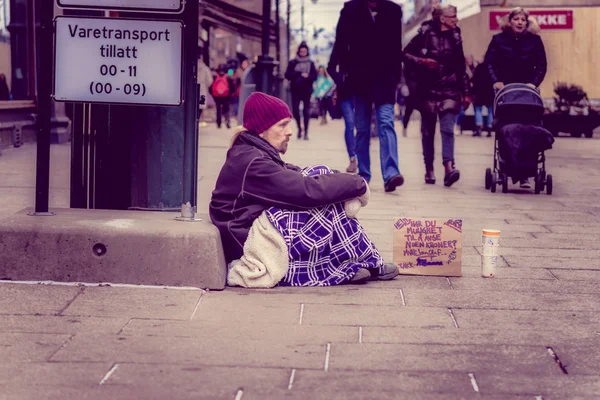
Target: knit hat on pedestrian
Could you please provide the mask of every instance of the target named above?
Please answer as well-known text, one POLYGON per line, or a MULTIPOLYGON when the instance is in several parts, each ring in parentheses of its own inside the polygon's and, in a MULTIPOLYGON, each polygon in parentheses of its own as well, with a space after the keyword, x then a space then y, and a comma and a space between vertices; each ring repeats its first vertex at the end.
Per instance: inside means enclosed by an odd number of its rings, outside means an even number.
POLYGON ((248 97, 244 105, 243 118, 243 124, 244 128, 257 134, 263 133, 280 121, 286 118, 293 118, 288 106, 285 102, 278 98, 259 92, 255 92, 248 97))

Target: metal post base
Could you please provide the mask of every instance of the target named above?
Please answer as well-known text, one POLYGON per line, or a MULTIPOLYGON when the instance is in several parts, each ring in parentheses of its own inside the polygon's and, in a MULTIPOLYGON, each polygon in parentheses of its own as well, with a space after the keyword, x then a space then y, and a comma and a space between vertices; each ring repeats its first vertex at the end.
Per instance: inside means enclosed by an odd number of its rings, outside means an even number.
POLYGON ((203 220, 199 218, 195 218, 195 214, 196 210, 189 202, 185 204, 182 204, 182 211, 181 216, 175 218, 175 220, 185 222, 198 222, 203 220))
POLYGON ((29 216, 55 216, 56 214, 52 212, 30 212, 26 214, 29 216))

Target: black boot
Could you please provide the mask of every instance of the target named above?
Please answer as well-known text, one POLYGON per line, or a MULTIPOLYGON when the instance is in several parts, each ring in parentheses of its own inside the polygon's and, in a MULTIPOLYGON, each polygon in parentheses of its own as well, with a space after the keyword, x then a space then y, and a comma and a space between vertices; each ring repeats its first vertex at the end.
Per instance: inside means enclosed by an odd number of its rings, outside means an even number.
POLYGON ((460 171, 454 168, 454 162, 450 161, 444 163, 445 169, 446 171, 444 179, 444 186, 449 187, 451 186, 460 179, 460 171))

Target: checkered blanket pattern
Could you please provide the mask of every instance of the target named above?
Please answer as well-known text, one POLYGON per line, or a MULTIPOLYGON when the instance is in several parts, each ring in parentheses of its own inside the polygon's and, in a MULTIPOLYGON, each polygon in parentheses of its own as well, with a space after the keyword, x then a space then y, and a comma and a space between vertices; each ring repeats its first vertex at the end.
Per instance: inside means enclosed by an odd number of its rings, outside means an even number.
MULTIPOLYGON (((272 207, 266 210, 269 220, 285 239, 289 252, 289 266, 287 274, 279 284, 281 286, 329 286, 342 284, 350 280, 356 273, 359 268, 378 269, 383 267, 384 262, 373 243, 368 238, 363 228, 356 219, 348 218, 345 213, 343 202, 322 207, 303 211, 286 210, 272 207)), ((304 176, 332 173, 330 169, 324 166, 318 165, 301 170, 304 176)))

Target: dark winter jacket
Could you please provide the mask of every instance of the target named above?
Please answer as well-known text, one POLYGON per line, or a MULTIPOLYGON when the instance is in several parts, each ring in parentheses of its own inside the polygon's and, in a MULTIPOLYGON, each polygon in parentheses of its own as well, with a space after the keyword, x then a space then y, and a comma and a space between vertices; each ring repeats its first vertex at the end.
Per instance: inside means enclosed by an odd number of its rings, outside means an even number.
POLYGON ((538 35, 527 31, 521 34, 515 34, 512 30, 508 29, 498 34, 493 37, 486 54, 485 58, 491 78, 494 83, 501 82, 505 84, 512 83, 531 83, 538 87, 542 82, 545 76, 547 69, 547 62, 545 50, 541 37, 538 35))
POLYGON ((480 63, 475 69, 473 76, 472 83, 473 104, 476 106, 489 106, 493 105, 495 95, 493 87, 494 83, 490 77, 488 67, 485 63, 480 63))
POLYGON ((402 10, 400 6, 389 0, 377 0, 377 15, 373 19, 366 0, 354 0, 346 2, 341 12, 337 27, 336 41, 332 52, 335 56, 339 72, 347 78, 343 82, 354 95, 367 97, 377 105, 394 103, 397 84, 400 80, 402 67, 402 10))
POLYGON ((284 77, 290 81, 290 88, 293 96, 310 97, 313 91, 313 84, 318 77, 318 73, 314 63, 310 62, 310 71, 308 77, 303 77, 301 72, 295 70, 298 63, 297 59, 292 59, 289 63, 284 77))
POLYGON ((304 210, 341 202, 358 197, 367 191, 366 181, 358 176, 342 173, 305 177, 301 174, 299 167, 284 163, 277 152, 268 142, 253 134, 245 132, 238 137, 227 154, 226 160, 217 180, 216 187, 212 194, 209 210, 211 220, 220 231, 227 262, 240 258, 243 254, 243 247, 253 222, 267 207, 278 207, 283 209, 304 210))
POLYGON ((448 110, 460 111, 462 98, 469 94, 470 88, 469 78, 466 72, 466 63, 463 48, 460 28, 442 32, 439 22, 427 21, 421 25, 418 35, 406 46, 404 55, 406 63, 410 63, 417 68, 417 92, 419 108, 426 111, 432 112, 448 110), (439 63, 438 68, 432 70, 420 64, 421 58, 433 59, 439 63))
POLYGON ((350 99, 353 95, 352 91, 348 84, 348 77, 347 73, 341 70, 340 65, 339 49, 334 46, 333 50, 330 57, 330 60, 327 67, 327 71, 336 84, 337 93, 339 100, 346 100, 350 99))

